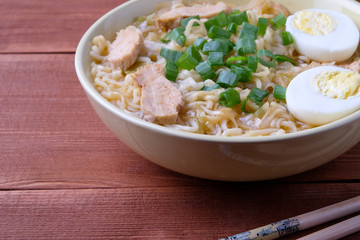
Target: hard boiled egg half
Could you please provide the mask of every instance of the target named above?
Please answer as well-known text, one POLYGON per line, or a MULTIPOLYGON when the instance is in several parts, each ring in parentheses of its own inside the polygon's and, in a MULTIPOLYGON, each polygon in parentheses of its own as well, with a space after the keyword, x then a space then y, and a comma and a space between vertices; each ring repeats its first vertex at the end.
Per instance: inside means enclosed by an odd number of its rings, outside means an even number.
POLYGON ((359 31, 354 22, 347 16, 339 12, 322 9, 308 9, 299 11, 287 18, 286 26, 286 30, 292 34, 294 41, 295 47, 299 53, 306 56, 311 59, 316 61, 327 62, 335 61, 336 62, 344 61, 352 56, 356 50, 359 42, 359 31))
POLYGON ((360 74, 344 68, 333 66, 321 66, 307 70, 297 75, 290 83, 286 92, 286 100, 289 112, 293 114, 297 119, 311 125, 322 125, 337 120, 354 112, 360 109, 360 74))

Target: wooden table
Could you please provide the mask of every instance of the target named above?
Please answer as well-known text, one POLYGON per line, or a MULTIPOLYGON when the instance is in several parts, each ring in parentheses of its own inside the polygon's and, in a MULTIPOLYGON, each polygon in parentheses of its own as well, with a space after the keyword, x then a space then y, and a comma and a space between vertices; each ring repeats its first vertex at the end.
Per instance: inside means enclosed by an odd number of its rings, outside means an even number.
MULTIPOLYGON (((139 156, 121 143, 102 123, 91 107, 77 79, 74 68, 74 54, 77 44, 85 30, 98 18, 125 0, 65 0, 57 1, 35 0, 0 0, 0 187, 0 239, 214 239, 231 235, 332 204, 360 194, 360 143, 332 162, 309 172, 288 178, 265 182, 249 183, 230 183, 202 180, 175 173, 157 166, 139 156)), ((320 229, 316 228, 293 235, 286 239, 294 239, 320 229)), ((360 239, 359 232, 345 239, 360 239)))

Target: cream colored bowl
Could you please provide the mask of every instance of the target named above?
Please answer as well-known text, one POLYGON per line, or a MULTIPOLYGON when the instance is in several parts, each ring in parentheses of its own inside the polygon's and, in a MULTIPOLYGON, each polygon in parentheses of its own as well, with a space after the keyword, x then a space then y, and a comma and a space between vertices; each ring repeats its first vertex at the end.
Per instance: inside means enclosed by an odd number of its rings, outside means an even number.
MULTIPOLYGON (((139 154, 154 163, 174 171, 192 176, 208 179, 235 181, 252 181, 272 179, 300 173, 314 168, 329 162, 348 150, 360 140, 360 111, 335 122, 317 128, 280 136, 248 137, 227 137, 209 136, 182 132, 173 130, 148 122, 125 113, 110 103, 94 89, 90 74, 90 51, 92 38, 100 34, 112 40, 118 30, 130 24, 135 17, 148 14, 154 11, 156 3, 164 1, 132 0, 114 9, 95 22, 83 36, 77 48, 75 59, 75 66, 78 77, 93 107, 107 127, 125 144, 139 154)), ((350 0, 304 0, 300 1, 284 0, 278 0, 287 6, 291 12, 304 8, 322 8, 342 11, 354 20, 360 28, 360 3, 350 0)), ((249 2, 237 0, 237 4, 249 2)))

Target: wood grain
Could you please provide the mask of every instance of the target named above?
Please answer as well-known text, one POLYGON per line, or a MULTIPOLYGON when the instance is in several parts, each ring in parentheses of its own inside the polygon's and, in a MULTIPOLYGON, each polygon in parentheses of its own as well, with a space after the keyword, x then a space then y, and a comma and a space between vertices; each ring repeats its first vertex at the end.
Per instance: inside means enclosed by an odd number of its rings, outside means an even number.
MULTIPOLYGON (((224 184, 220 186, 187 187, 169 188, 170 187, 102 189, 64 190, 44 191, 40 190, 0 192, 0 213, 1 217, 0 230, 4 239, 157 239, 215 239, 242 232, 257 226, 280 220, 329 205, 346 199, 358 193, 358 186, 354 184, 300 184, 296 186, 297 191, 292 190, 294 186, 290 184, 270 184, 266 183, 248 184, 224 184), (318 199, 325 199, 319 203, 318 199)), ((295 239, 317 229, 310 229, 285 239, 295 239)), ((359 233, 351 237, 360 237, 359 233)))

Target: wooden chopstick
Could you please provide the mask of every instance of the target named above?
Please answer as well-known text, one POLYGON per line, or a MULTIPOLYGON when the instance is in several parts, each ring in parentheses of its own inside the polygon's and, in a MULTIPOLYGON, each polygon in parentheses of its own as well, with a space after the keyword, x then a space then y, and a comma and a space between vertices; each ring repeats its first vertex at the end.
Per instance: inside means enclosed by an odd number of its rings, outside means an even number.
POLYGON ((328 227, 308 235, 298 239, 299 240, 335 240, 346 236, 356 232, 360 230, 360 215, 354 217, 341 222, 328 227))
MULTIPOLYGON (((261 227, 238 234, 228 237, 219 240, 259 240, 263 239, 270 240, 286 236, 293 233, 322 224, 326 222, 346 216, 360 211, 360 196, 352 198, 314 211, 313 211, 300 215, 287 219, 283 220, 261 227)), ((351 221, 358 221, 357 217, 356 219, 351 221)), ((338 230, 337 226, 334 227, 338 230)), ((323 240, 325 238, 320 238, 323 240)))

